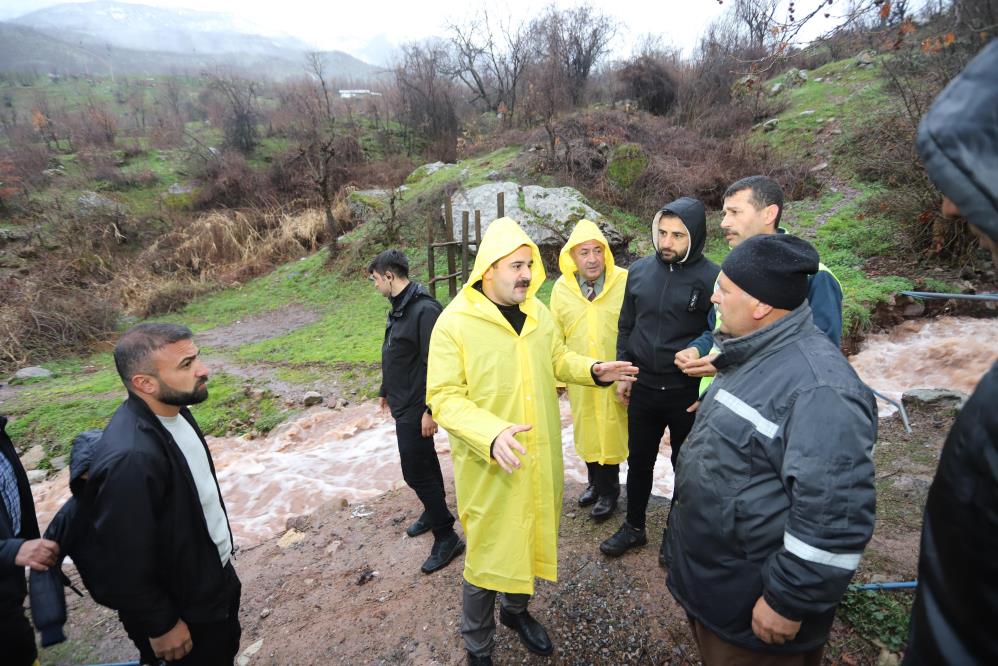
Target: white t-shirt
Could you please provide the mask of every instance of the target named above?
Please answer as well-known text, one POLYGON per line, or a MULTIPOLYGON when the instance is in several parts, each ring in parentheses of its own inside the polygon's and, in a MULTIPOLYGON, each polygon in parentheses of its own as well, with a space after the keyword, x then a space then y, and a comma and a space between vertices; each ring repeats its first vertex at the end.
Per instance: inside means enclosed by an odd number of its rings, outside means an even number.
POLYGON ((210 535, 217 547, 222 565, 226 566, 232 553, 232 545, 226 517, 221 505, 217 486, 211 471, 206 450, 196 432, 187 420, 179 415, 175 417, 156 416, 170 433, 184 455, 194 480, 210 535))

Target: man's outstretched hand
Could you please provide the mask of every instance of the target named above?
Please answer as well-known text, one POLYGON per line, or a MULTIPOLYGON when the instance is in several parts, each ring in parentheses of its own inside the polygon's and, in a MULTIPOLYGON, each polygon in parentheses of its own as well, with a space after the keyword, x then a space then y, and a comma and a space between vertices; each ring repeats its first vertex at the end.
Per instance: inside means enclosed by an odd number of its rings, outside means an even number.
POLYGON ((497 436, 492 445, 492 456, 503 470, 510 474, 521 466, 521 462, 516 452, 526 456, 526 448, 514 438, 517 433, 529 431, 533 425, 521 424, 511 426, 503 431, 497 436))
POLYGON ((611 362, 603 362, 597 363, 592 366, 592 374, 596 376, 600 381, 605 383, 620 382, 635 382, 639 369, 628 361, 613 361, 611 362))

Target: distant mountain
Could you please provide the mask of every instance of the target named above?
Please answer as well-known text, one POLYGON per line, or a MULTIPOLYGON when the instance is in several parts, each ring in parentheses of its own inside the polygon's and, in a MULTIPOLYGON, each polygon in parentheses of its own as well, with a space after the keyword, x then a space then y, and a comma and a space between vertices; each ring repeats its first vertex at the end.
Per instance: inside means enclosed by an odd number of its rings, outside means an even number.
MULTIPOLYGON (((230 66, 252 76, 279 79, 304 75, 304 54, 313 48, 295 37, 255 34, 250 31, 263 29, 226 14, 99 1, 88 3, 58 5, 26 14, 7 24, 0 23, 0 72, 33 69, 71 74, 166 74, 178 71, 194 72, 220 66, 230 66)), ((338 50, 324 53, 330 74, 336 78, 363 80, 376 78, 382 70, 338 50)))

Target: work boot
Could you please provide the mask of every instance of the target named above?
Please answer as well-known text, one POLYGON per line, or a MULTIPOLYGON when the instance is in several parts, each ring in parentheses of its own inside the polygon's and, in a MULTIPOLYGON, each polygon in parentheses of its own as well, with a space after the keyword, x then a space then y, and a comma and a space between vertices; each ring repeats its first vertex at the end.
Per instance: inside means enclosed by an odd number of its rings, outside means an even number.
POLYGON ((509 612, 500 605, 500 621, 506 626, 511 628, 518 633, 521 641, 528 650, 536 654, 544 656, 550 655, 553 651, 553 645, 544 627, 525 610, 521 613, 514 614, 509 612))
POLYGON ((464 542, 460 540, 456 533, 452 530, 449 534, 443 537, 435 539, 429 558, 422 564, 421 571, 425 574, 429 574, 441 569, 451 562, 454 558, 463 552, 465 548, 464 542))
POLYGON ((598 522, 604 521, 614 514, 617 508, 617 496, 612 495, 608 496, 600 497, 595 506, 590 513, 591 518, 598 522))
POLYGON ((492 655, 477 656, 467 651, 467 663, 471 666, 492 666, 493 662, 491 656, 492 655))
POLYGON ((425 512, 406 529, 406 534, 410 537, 416 537, 430 530, 431 526, 429 517, 425 512))
POLYGON ((578 499, 578 503, 580 507, 587 507, 598 501, 598 495, 594 484, 590 484, 578 499))
POLYGON ((606 555, 612 557, 619 557, 628 550, 647 544, 646 530, 635 528, 625 521, 615 534, 600 544, 600 550, 606 555))

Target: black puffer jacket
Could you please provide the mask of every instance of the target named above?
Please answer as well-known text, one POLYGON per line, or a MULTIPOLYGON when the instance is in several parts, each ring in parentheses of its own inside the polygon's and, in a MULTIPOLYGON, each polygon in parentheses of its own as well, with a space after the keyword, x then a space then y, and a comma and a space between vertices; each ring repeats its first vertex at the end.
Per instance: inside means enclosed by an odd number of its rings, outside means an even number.
MULTIPOLYGON (((191 624, 227 620, 230 601, 217 548, 209 532, 193 476, 178 445, 145 403, 131 395, 116 411, 98 444, 81 502, 92 513, 93 526, 100 549, 107 557, 105 570, 113 573, 99 601, 119 611, 122 621, 146 636, 159 636, 170 630, 180 618, 191 624)), ((179 414, 190 423, 204 444, 204 437, 190 412, 185 407, 179 414)), ((204 445, 213 477, 215 472, 209 450, 204 445)))
POLYGON ((666 542, 667 584, 674 597, 692 615, 727 642, 757 651, 803 653, 825 643, 838 605, 873 532, 875 497, 872 451, 878 428, 874 397, 829 338, 815 327, 809 306, 805 303, 773 324, 744 336, 720 342, 721 355, 715 361, 718 373, 698 410, 693 430, 680 451, 674 503, 669 520, 666 542), (795 639, 783 645, 767 645, 754 635, 751 625, 753 607, 761 595, 778 614, 803 623, 795 639))
POLYGON ((703 256, 706 234, 705 209, 700 201, 684 196, 665 207, 655 217, 652 228, 654 255, 641 258, 629 267, 625 291, 618 324, 617 359, 631 362, 640 369, 636 382, 655 389, 694 387, 700 380, 685 375, 674 364, 675 353, 685 348, 708 328, 707 316, 711 308, 710 300, 720 268, 703 256), (690 235, 689 254, 682 260, 671 265, 662 260, 657 250, 657 224, 662 214, 667 212, 676 215, 683 221, 690 235))
POLYGON ((57 542, 60 548, 58 564, 44 572, 30 571, 30 592, 32 621, 41 636, 42 647, 47 647, 65 640, 63 628, 67 618, 64 587, 71 583, 62 570, 62 563, 66 556, 71 557, 87 589, 99 604, 104 598, 104 592, 115 572, 106 570, 92 527, 92 519, 86 509, 82 508, 77 498, 82 496, 96 446, 102 435, 102 430, 89 430, 77 436, 73 442, 70 459, 70 487, 72 495, 52 519, 44 534, 44 538, 57 542))
POLYGON ((12 443, 5 430, 7 418, 0 415, 0 454, 6 457, 11 463, 17 478, 21 509, 21 527, 20 534, 16 536, 12 533, 12 525, 4 502, 0 498, 0 609, 21 608, 27 592, 24 568, 15 564, 16 555, 24 541, 39 538, 39 531, 29 482, 12 443))
POLYGON ((431 334, 442 307, 421 284, 412 282, 405 290, 392 300, 393 309, 388 313, 382 351, 382 370, 383 378, 380 395, 386 398, 393 417, 400 422, 419 422, 426 409, 426 383, 427 361, 431 334))
MULTIPOLYGON (((982 379, 958 416, 944 444, 937 472, 929 491, 924 517, 918 573, 918 587, 911 617, 909 642, 904 665, 939 664, 998 664, 998 633, 994 630, 998 613, 998 406, 998 363, 982 379)), ((998 40, 993 40, 940 95, 920 126, 918 147, 931 180, 957 205, 968 221, 998 243, 998 40)))

